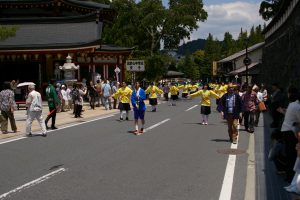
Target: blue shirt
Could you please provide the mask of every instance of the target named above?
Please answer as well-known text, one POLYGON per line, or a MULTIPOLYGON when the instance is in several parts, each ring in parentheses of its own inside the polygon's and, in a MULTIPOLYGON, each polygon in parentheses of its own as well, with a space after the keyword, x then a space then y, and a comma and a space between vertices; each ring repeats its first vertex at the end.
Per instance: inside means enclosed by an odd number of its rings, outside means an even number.
POLYGON ((111 86, 110 85, 106 83, 106 84, 103 85, 103 96, 105 97, 109 97, 111 94, 111 86))
POLYGON ((228 113, 233 113, 233 109, 235 104, 235 95, 233 94, 228 94, 226 101, 227 105, 228 113))
POLYGON ((135 89, 132 93, 131 97, 131 101, 134 111, 135 111, 139 110, 144 111, 146 110, 146 106, 144 102, 145 98, 146 100, 146 95, 145 91, 141 88, 137 91, 135 89), (138 103, 139 105, 136 104, 138 103), (138 91, 138 95, 137 93, 138 91))

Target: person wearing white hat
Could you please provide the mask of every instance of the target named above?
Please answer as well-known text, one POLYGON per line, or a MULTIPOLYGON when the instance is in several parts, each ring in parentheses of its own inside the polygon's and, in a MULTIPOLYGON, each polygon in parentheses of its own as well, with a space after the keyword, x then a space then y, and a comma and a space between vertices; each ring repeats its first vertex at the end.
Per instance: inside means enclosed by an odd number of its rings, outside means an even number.
POLYGON ((61 86, 62 101, 62 108, 61 112, 65 112, 65 110, 68 106, 68 97, 67 95, 66 86, 64 85, 61 86))
POLYGON ((36 119, 40 125, 40 126, 42 130, 42 136, 47 136, 47 132, 45 122, 42 115, 42 100, 41 95, 39 92, 35 91, 35 86, 33 85, 29 85, 28 88, 29 92, 28 96, 26 100, 27 111, 26 130, 26 132, 28 136, 32 136, 31 128, 33 120, 36 119))

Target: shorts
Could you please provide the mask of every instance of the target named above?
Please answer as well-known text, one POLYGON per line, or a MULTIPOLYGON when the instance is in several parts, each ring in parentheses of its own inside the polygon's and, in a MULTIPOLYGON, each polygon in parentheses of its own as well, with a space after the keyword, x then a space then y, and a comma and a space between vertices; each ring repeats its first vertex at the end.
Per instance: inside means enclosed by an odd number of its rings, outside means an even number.
POLYGON ((178 95, 171 95, 171 99, 173 100, 177 100, 178 99, 178 95))
POLYGON ((157 98, 149 98, 149 104, 152 105, 157 105, 157 98))
POLYGON ((211 107, 209 106, 201 106, 201 114, 206 115, 212 114, 211 113, 211 107))
POLYGON ((140 110, 134 110, 134 119, 137 119, 135 120, 139 119, 144 120, 145 112, 146 111, 140 110))
POLYGON ((187 98, 188 94, 189 93, 182 93, 182 98, 187 98))
POLYGON ((128 103, 121 103, 120 101, 118 108, 122 111, 126 110, 124 111, 130 111, 131 109, 130 104, 128 103))

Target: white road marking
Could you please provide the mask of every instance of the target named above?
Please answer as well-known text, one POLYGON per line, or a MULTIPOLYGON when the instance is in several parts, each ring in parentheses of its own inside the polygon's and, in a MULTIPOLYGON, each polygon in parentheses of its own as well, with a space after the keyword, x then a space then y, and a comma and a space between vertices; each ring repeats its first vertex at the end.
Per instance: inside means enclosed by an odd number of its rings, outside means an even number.
MULTIPOLYGON (((109 114, 111 115, 106 115, 95 119, 89 120, 84 122, 76 123, 76 121, 73 122, 77 124, 75 124, 61 127, 59 129, 53 130, 47 130, 47 133, 57 131, 68 128, 76 126, 83 124, 89 123, 95 121, 96 121, 107 118, 115 116, 115 114, 109 114)), ((8 139, 0 142, 0 145, 3 144, 12 142, 23 139, 27 139, 29 137, 20 136, 22 137, 12 139, 8 139)), ((41 134, 41 132, 36 132, 33 134, 41 134)))
POLYGON ((184 111, 189 111, 197 107, 199 105, 195 105, 190 108, 184 111))
POLYGON ((29 188, 43 182, 52 177, 65 171, 67 170, 65 168, 61 168, 59 169, 54 171, 39 178, 27 183, 12 190, 8 192, 1 195, 0 196, 0 200, 5 198, 14 193, 19 192, 22 190, 29 188))
POLYGON ((157 127, 162 124, 165 123, 171 119, 168 119, 170 118, 166 119, 160 122, 149 127, 144 130, 144 132, 146 132, 157 127))
POLYGON ((12 139, 6 139, 8 140, 4 139, 4 141, 2 141, 1 140, 0 145, 3 144, 8 143, 19 140, 27 138, 28 137, 22 137, 24 136, 12 139))
MULTIPOLYGON (((219 198, 219 200, 231 200, 231 196, 232 192, 233 182, 235 169, 236 159, 236 155, 229 155, 228 162, 227 160, 227 165, 223 181, 221 192, 219 198)), ((236 144, 231 144, 231 149, 237 149, 238 145, 238 143, 236 144)), ((240 128, 238 124, 238 131, 239 129, 240 128)), ((239 131, 238 134, 239 136, 239 131)))
POLYGON ((72 127, 73 127, 84 124, 96 121, 103 119, 109 118, 114 116, 116 114, 110 114, 112 115, 108 115, 101 117, 91 120, 78 123, 77 124, 75 120, 75 122, 76 124, 66 126, 62 127, 61 127, 58 129, 52 130, 48 130, 47 133, 56 131, 69 128, 72 127))

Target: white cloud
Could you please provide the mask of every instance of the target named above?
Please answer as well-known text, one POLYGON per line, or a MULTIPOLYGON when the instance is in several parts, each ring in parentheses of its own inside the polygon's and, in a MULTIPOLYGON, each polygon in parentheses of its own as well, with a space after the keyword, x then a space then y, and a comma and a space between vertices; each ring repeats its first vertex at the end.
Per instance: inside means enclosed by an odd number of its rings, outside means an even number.
POLYGON ((250 3, 237 1, 237 2, 219 4, 217 5, 213 5, 205 6, 204 8, 208 13, 208 17, 207 21, 200 23, 198 30, 194 31, 191 35, 191 40, 193 40, 201 38, 206 39, 210 32, 214 37, 220 39, 218 40, 223 40, 224 34, 226 32, 230 32, 234 38, 237 38, 240 32, 241 28, 246 29, 249 31, 252 26, 256 26, 260 24, 263 26, 264 22, 259 14, 259 4, 255 3, 250 3))

